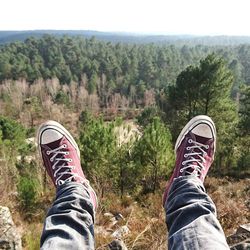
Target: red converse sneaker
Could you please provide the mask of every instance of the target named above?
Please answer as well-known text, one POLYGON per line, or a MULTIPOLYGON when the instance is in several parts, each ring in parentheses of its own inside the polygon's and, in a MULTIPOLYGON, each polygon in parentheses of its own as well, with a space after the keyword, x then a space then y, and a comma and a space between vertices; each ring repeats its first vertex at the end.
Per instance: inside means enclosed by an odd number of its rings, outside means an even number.
POLYGON ((167 183, 165 191, 163 197, 163 206, 164 206, 168 196, 171 185, 174 179, 180 176, 184 176, 191 175, 195 176, 203 182, 208 171, 214 159, 215 150, 216 142, 216 129, 214 124, 210 117, 204 115, 200 115, 195 117, 189 121, 183 129, 178 137, 175 145, 176 161, 174 171, 170 179, 167 183))
POLYGON ((38 136, 37 140, 40 154, 47 172, 51 178, 53 182, 56 187, 61 185, 67 182, 76 182, 81 183, 86 186, 91 196, 93 203, 95 210, 97 206, 97 199, 96 195, 94 191, 90 186, 88 181, 85 177, 81 167, 80 160, 80 152, 78 147, 75 141, 71 135, 63 126, 58 123, 54 121, 47 121, 40 126, 38 130, 38 136))

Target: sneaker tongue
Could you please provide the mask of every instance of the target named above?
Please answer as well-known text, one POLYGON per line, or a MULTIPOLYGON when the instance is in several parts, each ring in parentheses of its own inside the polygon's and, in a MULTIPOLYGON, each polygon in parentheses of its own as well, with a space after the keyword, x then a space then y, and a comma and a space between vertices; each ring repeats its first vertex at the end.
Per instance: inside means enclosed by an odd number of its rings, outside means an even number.
POLYGON ((193 140, 202 144, 206 145, 209 140, 211 140, 211 138, 204 137, 199 135, 193 134, 195 133, 190 132, 190 133, 192 140, 193 140))
POLYGON ((62 138, 59 139, 46 144, 46 146, 47 146, 51 149, 57 148, 58 147, 62 145, 62 138))
POLYGON ((204 144, 208 144, 206 143, 212 138, 207 138, 196 134, 191 132, 190 133, 190 134, 192 138, 192 140, 193 140, 200 143, 206 145, 204 144))

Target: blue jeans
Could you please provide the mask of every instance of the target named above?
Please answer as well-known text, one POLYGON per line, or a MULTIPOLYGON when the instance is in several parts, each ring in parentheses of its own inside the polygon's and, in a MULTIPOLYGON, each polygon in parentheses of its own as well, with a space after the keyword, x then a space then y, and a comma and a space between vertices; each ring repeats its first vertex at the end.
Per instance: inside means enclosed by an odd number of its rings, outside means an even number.
POLYGON ((229 249, 224 233, 216 216, 216 208, 212 200, 206 193, 202 182, 198 178, 191 176, 186 176, 184 177, 178 177, 173 181, 168 198, 165 204, 166 217, 166 221, 169 233, 168 244, 169 249, 179 250, 186 249, 196 250, 200 249, 205 250, 220 250, 229 249))
POLYGON ((46 217, 40 243, 41 249, 58 250, 73 250, 94 249, 94 210, 90 199, 90 195, 86 187, 80 183, 72 182, 68 182, 58 187, 56 198, 46 217))
MULTIPOLYGON (((216 217, 216 212, 215 205, 206 193, 203 184, 197 178, 191 177, 179 177, 173 182, 168 199, 165 205, 166 216, 166 220, 169 231, 169 249, 203 249, 220 250, 229 249, 222 229, 216 217)), ((44 227, 41 239, 41 249, 65 250, 68 249, 73 250, 94 249, 94 215, 93 206, 90 200, 90 196, 86 187, 78 183, 70 182, 64 184, 57 189, 57 194, 56 199, 52 207, 49 211, 45 220, 44 227)))

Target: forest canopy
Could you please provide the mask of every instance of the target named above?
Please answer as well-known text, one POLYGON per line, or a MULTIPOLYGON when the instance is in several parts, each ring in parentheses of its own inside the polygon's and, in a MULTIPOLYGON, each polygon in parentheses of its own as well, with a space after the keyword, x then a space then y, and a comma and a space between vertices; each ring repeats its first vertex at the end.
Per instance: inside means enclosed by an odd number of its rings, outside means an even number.
POLYGON ((210 53, 213 53, 224 58, 228 64, 229 68, 234 72, 235 80, 234 90, 237 91, 239 83, 250 83, 249 57, 250 53, 250 45, 224 46, 185 45, 181 46, 154 44, 137 44, 115 43, 99 41, 94 38, 87 39, 80 37, 70 37, 68 36, 58 37, 46 35, 41 38, 30 37, 23 42, 20 41, 6 44, 0 47, 0 81, 7 79, 16 79, 24 78, 31 83, 39 78, 48 79, 56 77, 63 84, 68 84, 72 81, 80 82, 85 74, 89 80, 88 92, 94 92, 96 89, 95 78, 100 77, 103 73, 106 77, 111 91, 118 92, 127 96, 136 88, 136 92, 140 93, 147 89, 153 88, 158 89, 170 84, 174 84, 179 73, 189 65, 196 64, 210 53))

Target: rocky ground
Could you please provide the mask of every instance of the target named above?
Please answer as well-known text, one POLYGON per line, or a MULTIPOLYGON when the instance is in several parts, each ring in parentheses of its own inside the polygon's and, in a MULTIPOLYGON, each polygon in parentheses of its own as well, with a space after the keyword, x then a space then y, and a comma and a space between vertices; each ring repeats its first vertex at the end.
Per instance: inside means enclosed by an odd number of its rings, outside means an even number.
MULTIPOLYGON (((139 197, 126 196, 122 199, 111 193, 100 199, 100 206, 97 215, 95 228, 96 238, 96 249, 100 250, 105 249, 150 249, 155 250, 166 249, 166 235, 165 216, 161 204, 161 194, 160 190, 154 194, 150 194, 139 197)), ((232 249, 250 249, 250 199, 250 179, 239 180, 228 178, 220 178, 208 177, 205 184, 208 192, 214 201, 218 211, 218 218, 227 236, 228 242, 232 249)), ((13 218, 17 227, 14 224, 9 209, 5 207, 0 207, 0 249, 21 249, 21 238, 23 249, 39 249, 39 239, 42 228, 42 224, 46 211, 53 199, 53 195, 48 196, 46 193, 46 197, 35 213, 31 214, 25 214, 24 211, 18 211, 17 207, 12 204, 11 208, 13 218)))

